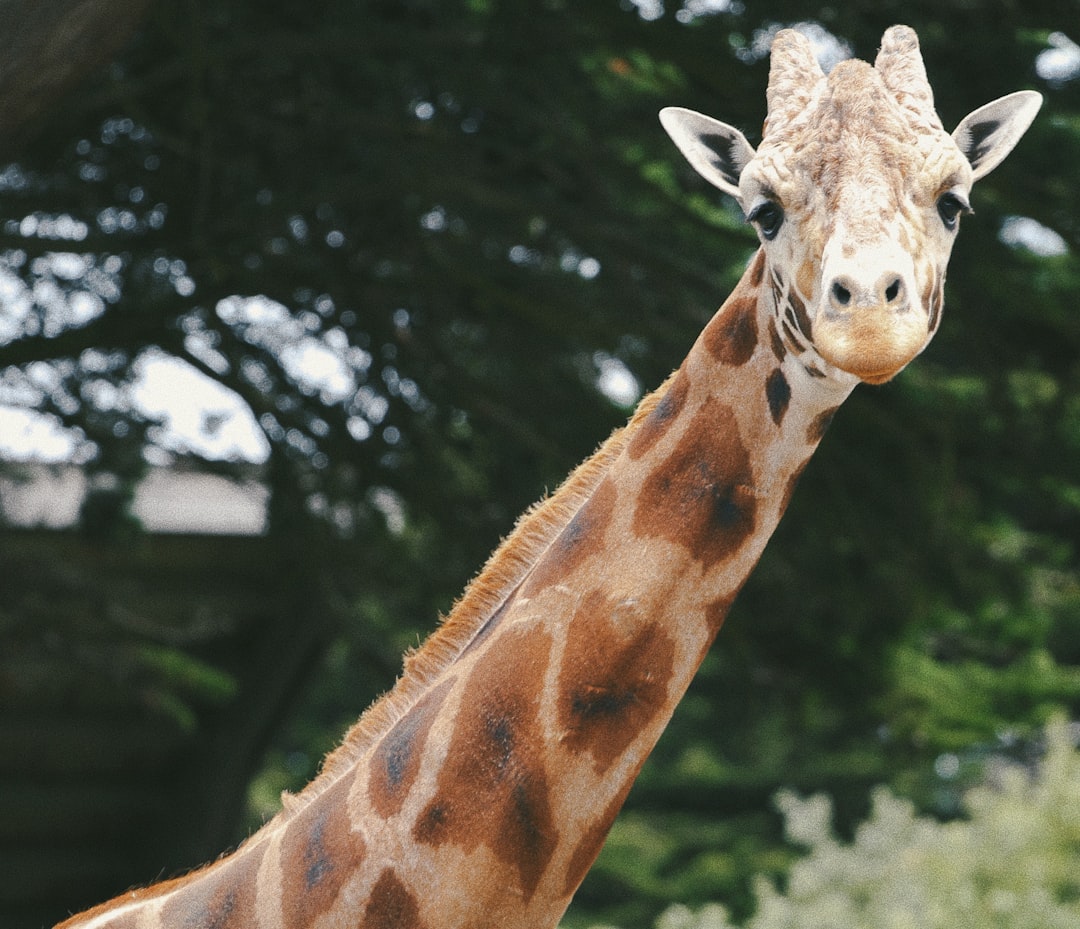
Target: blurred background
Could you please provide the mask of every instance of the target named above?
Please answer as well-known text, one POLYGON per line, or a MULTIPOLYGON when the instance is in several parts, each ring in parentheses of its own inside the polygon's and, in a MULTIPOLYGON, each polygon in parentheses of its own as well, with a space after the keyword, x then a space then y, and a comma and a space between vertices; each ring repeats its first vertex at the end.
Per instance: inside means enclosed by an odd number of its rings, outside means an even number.
POLYGON ((837 5, 739 0, 385 0, 184 0, 2 0, 0 25, 0 926, 35 929, 108 896, 212 859, 276 811, 281 789, 299 790, 350 723, 399 673, 401 652, 429 633, 518 514, 584 458, 675 365, 735 282, 757 242, 737 208, 693 175, 661 130, 655 114, 665 104, 701 109, 760 139, 771 36, 798 23, 827 67, 851 55, 873 60, 883 29, 897 21, 916 28, 945 127, 994 97, 1031 87, 1047 97, 1039 119, 1005 164, 978 185, 951 262, 944 324, 930 349, 892 384, 857 390, 833 425, 774 540, 627 803, 565 924, 647 926, 672 903, 721 902, 737 922, 753 912, 755 875, 781 880, 798 854, 775 802, 779 790, 831 796, 837 835, 850 836, 881 784, 943 823, 960 815, 964 793, 1002 765, 1038 766, 1042 726, 1056 714, 1080 718, 1080 10, 1078 0, 853 0, 837 5))

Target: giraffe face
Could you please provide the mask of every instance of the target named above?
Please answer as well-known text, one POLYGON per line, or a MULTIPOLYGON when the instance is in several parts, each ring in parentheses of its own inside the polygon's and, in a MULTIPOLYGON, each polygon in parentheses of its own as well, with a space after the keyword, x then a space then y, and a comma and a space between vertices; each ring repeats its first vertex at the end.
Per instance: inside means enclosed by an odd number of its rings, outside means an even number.
POLYGON ((764 139, 756 152, 738 130, 691 111, 669 108, 661 113, 661 122, 694 167, 710 182, 737 198, 760 237, 776 297, 778 324, 815 369, 872 383, 888 381, 925 348, 940 322, 945 272, 962 213, 969 212, 971 185, 1001 162, 1030 125, 1042 101, 1038 93, 1020 92, 991 103, 969 115, 951 135, 945 132, 935 112, 915 33, 904 26, 887 30, 875 65, 853 60, 838 64, 827 77, 818 65, 804 36, 788 29, 778 34, 773 44, 764 139))
POLYGON ((813 349, 825 365, 875 384, 890 379, 926 347, 940 320, 941 288, 962 212, 968 210, 973 170, 954 140, 941 127, 921 126, 906 114, 875 68, 857 60, 838 65, 826 79, 823 75, 810 101, 791 121, 773 126, 739 178, 739 199, 758 232, 783 306, 792 301, 805 309, 796 315, 802 344, 813 349))

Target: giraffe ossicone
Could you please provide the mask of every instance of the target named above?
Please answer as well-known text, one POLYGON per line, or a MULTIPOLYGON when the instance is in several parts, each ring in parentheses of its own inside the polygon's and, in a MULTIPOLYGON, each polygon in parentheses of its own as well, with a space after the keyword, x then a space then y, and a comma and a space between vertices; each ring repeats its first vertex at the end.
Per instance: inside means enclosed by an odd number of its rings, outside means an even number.
POLYGON ((310 785, 235 852, 192 874, 123 895, 62 923, 64 929, 466 929, 556 926, 598 852, 641 766, 659 737, 783 513, 801 474, 837 409, 857 383, 889 380, 923 349, 940 324, 945 265, 973 183, 1000 163, 1026 130, 1040 105, 1037 93, 1016 93, 976 110, 949 136, 937 118, 915 34, 904 26, 886 31, 876 63, 843 62, 825 76, 802 35, 787 29, 774 40, 765 135, 757 150, 734 128, 688 110, 664 109, 660 120, 694 167, 718 188, 737 198, 761 237, 761 248, 677 371, 553 495, 525 514, 436 632, 407 661, 397 685, 364 714, 310 785))

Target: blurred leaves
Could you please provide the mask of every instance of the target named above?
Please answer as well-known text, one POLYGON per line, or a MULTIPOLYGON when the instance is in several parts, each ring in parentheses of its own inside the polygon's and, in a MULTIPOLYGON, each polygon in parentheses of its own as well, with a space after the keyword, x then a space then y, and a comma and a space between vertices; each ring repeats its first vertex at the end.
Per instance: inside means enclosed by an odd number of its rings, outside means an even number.
MULTIPOLYGON (((1072 22, 1059 2, 857 2, 813 10, 793 0, 754 4, 395 2, 225 2, 151 6, 143 29, 113 66, 69 96, 34 142, 0 173, 0 401, 38 410, 70 429, 75 452, 107 494, 91 531, 126 530, 122 496, 146 466, 197 458, 133 392, 139 372, 164 357, 227 389, 230 400, 203 420, 208 436, 243 408, 261 434, 252 447, 272 492, 272 536, 299 577, 317 577, 339 621, 323 662, 272 749, 257 790, 259 814, 280 787, 298 788, 348 724, 398 673, 401 651, 425 635, 523 507, 552 487, 626 415, 597 385, 615 361, 648 390, 678 363, 755 248, 740 212, 693 175, 661 133, 655 112, 669 103, 707 111, 757 138, 764 111, 765 47, 777 25, 813 20, 820 35, 872 59, 884 28, 900 20, 916 27, 945 125, 1001 94, 1032 86, 1046 94, 1045 110, 1012 156, 977 188, 950 267, 945 321, 930 350, 890 386, 856 392, 832 427, 771 546, 642 777, 567 922, 579 925, 601 915, 642 926, 676 898, 695 905, 720 897, 736 916, 750 912, 752 874, 782 872, 787 856, 771 798, 781 787, 830 793, 842 835, 866 814, 872 785, 889 782, 934 813, 955 814, 957 786, 934 768, 941 755, 1038 728, 1056 708, 1080 714, 1080 314, 1080 80, 1039 77, 1035 61, 1072 22)), ((225 681, 169 652, 154 665, 177 699, 228 699, 225 681)), ((202 466, 238 474, 246 465, 226 442, 203 454, 202 466)))
MULTIPOLYGON (((787 790, 777 795, 789 841, 807 850, 794 865, 782 890, 763 876, 756 881, 757 906, 753 917, 739 924, 751 929, 778 929, 782 927, 858 929, 887 926, 951 927, 957 925, 993 926, 1002 929, 1038 929, 1075 927, 1080 921, 1080 882, 1077 869, 1080 845, 1080 755, 1069 727, 1058 717, 1046 729, 1045 753, 1034 772, 1002 761, 984 771, 993 780, 965 795, 966 819, 945 824, 917 815, 912 804, 882 787, 874 791, 870 813, 849 844, 833 833, 830 801, 820 794, 803 800, 787 790)), ((680 904, 670 908, 656 922, 657 929, 731 929, 725 908, 714 904, 695 912, 680 904)))

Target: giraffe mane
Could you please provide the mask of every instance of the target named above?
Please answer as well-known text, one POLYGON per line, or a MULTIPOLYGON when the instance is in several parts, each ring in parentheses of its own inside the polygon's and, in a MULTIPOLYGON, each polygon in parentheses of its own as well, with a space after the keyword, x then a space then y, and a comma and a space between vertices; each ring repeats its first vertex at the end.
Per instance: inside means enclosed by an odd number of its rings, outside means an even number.
POLYGON ((440 624, 421 646, 405 654, 403 672, 391 690, 375 701, 345 735, 340 745, 326 756, 318 775, 299 794, 282 793, 283 815, 288 816, 300 810, 331 786, 418 701, 432 683, 457 659, 495 612, 501 607, 597 487, 627 443, 635 428, 655 407, 671 379, 640 402, 627 425, 615 430, 605 442, 570 474, 553 494, 532 505, 520 516, 510 534, 504 538, 440 624))

